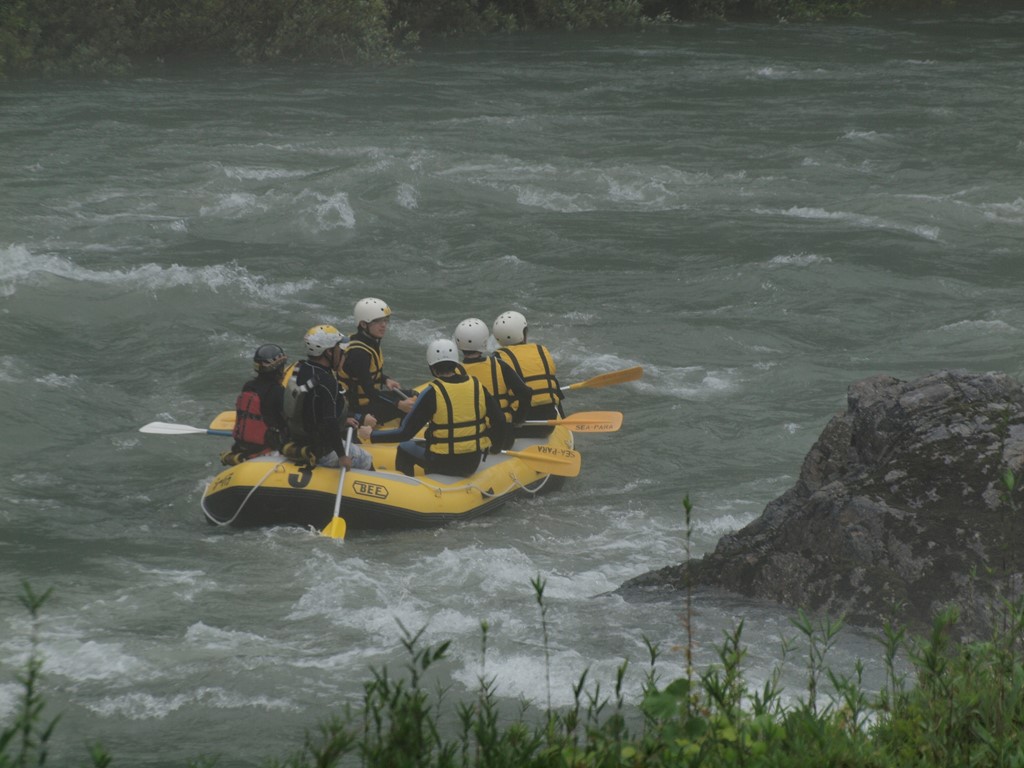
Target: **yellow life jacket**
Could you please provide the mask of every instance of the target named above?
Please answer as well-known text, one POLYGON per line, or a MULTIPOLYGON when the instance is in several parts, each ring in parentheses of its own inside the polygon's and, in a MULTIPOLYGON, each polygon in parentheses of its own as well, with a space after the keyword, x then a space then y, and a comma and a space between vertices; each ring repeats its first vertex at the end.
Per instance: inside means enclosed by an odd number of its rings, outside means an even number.
POLYGON ((500 356, 519 374, 526 384, 530 386, 534 393, 531 402, 532 407, 559 403, 562 398, 555 375, 556 371, 555 364, 549 352, 543 345, 525 343, 498 348, 495 354, 500 356))
MULTIPOLYGON (((375 389, 379 390, 384 388, 383 365, 383 353, 357 338, 351 338, 346 353, 349 354, 355 349, 365 350, 370 355, 370 371, 375 389)), ((358 382, 347 375, 343 369, 337 373, 342 388, 349 392, 356 392, 358 405, 361 412, 365 412, 370 404, 370 398, 368 393, 364 392, 358 382)))
POLYGON ((479 380, 470 376, 465 382, 449 382, 435 379, 431 384, 435 391, 436 402, 434 413, 427 427, 425 435, 429 452, 439 455, 455 455, 476 452, 481 453, 490 448, 491 442, 486 433, 488 426, 486 414, 485 390, 479 380))
POLYGON ((496 398, 505 416, 505 421, 510 424, 513 416, 512 404, 514 399, 513 393, 505 378, 504 370, 497 359, 492 356, 488 356, 475 361, 462 363, 463 367, 469 375, 478 379, 487 391, 496 398))

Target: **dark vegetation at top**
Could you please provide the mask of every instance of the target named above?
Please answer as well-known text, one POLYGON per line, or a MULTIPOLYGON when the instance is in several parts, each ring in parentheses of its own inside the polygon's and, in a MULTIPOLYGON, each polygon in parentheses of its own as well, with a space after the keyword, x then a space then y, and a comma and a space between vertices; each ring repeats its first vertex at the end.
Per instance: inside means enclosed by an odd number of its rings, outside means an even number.
POLYGON ((373 64, 393 62, 422 43, 460 36, 542 30, 625 29, 676 21, 803 21, 852 18, 867 14, 895 12, 934 12, 1005 5, 1005 0, 107 0, 95 3, 78 0, 1 0, 0 5, 0 77, 18 75, 110 75, 130 73, 134 67, 175 58, 218 57, 243 63, 313 61, 373 64))

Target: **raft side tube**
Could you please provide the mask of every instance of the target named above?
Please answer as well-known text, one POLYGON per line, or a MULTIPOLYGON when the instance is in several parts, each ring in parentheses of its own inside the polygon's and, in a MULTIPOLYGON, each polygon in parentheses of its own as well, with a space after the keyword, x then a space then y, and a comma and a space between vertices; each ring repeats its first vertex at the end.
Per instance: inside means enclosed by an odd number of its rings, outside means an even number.
MULTIPOLYGON (((514 456, 489 454, 477 472, 469 478, 434 474, 411 477, 389 470, 349 470, 345 477, 341 516, 345 518, 349 530, 427 527, 442 525, 460 519, 471 519, 501 506, 506 501, 524 493, 531 494, 560 487, 564 479, 544 475, 514 456)), ((274 454, 258 457, 221 471, 207 486, 200 504, 210 524, 244 528, 288 525, 321 529, 331 521, 339 476, 338 468, 301 466, 274 454)), ((573 443, 571 432, 558 427, 547 439, 517 439, 515 449, 540 444, 571 448, 573 443)), ((389 446, 393 457, 395 445, 389 446)))

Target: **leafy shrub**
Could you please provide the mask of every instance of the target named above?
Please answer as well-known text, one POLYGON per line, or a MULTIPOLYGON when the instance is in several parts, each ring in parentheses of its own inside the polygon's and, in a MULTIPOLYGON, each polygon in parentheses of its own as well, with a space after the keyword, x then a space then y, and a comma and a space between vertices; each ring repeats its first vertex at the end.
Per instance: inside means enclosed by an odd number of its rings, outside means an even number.
MULTIPOLYGON (((825 665, 842 623, 800 613, 791 621, 798 635, 783 641, 782 656, 759 691, 750 687, 744 676, 743 621, 723 638, 716 662, 699 674, 692 665, 692 595, 687 594, 682 620, 686 653, 685 676, 659 686, 657 667, 660 650, 650 641, 639 706, 628 706, 623 691, 629 663, 620 664, 608 695, 584 671, 573 688, 573 704, 553 710, 548 668, 546 708, 523 701, 518 714, 503 721, 494 679, 487 674, 488 624, 481 623, 481 661, 476 690, 450 705, 451 690, 431 685, 450 645, 421 646, 423 630, 413 633, 401 627, 408 661, 396 677, 387 668, 371 670, 360 707, 348 707, 307 735, 302 750, 280 762, 267 762, 277 768, 328 768, 353 763, 369 768, 676 768, 680 766, 768 768, 863 768, 972 766, 994 768, 1024 765, 1024 597, 1017 596, 1000 604, 1000 620, 988 641, 957 644, 951 638, 958 613, 954 607, 938 613, 928 637, 911 639, 891 625, 883 629, 885 686, 877 694, 864 691, 859 661, 850 675, 837 674, 825 665), (792 652, 805 647, 806 691, 795 703, 783 703, 781 673, 792 652), (909 687, 896 662, 906 652, 917 682, 909 687)), ((38 650, 39 611, 50 593, 37 594, 25 583, 19 598, 32 618, 30 650, 20 681, 24 692, 13 723, 0 731, 0 768, 43 766, 59 717, 46 721, 39 683, 43 663, 38 650)), ((539 575, 531 581, 540 615, 545 664, 549 664, 549 630, 544 581, 539 575)), ((112 759, 99 745, 88 750, 93 767, 106 768, 112 759)), ((692 504, 685 498, 687 553, 688 559, 692 504)), ((202 758, 191 765, 211 765, 202 758)))

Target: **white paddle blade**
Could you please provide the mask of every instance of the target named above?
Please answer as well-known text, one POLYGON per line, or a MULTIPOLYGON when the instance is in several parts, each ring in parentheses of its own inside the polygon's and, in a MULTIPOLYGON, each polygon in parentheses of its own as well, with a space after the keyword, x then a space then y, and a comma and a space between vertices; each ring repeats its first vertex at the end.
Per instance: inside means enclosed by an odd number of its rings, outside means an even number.
POLYGON ((152 422, 140 427, 139 431, 144 433, 168 435, 203 434, 207 433, 206 429, 199 428, 181 424, 161 422, 152 422))

